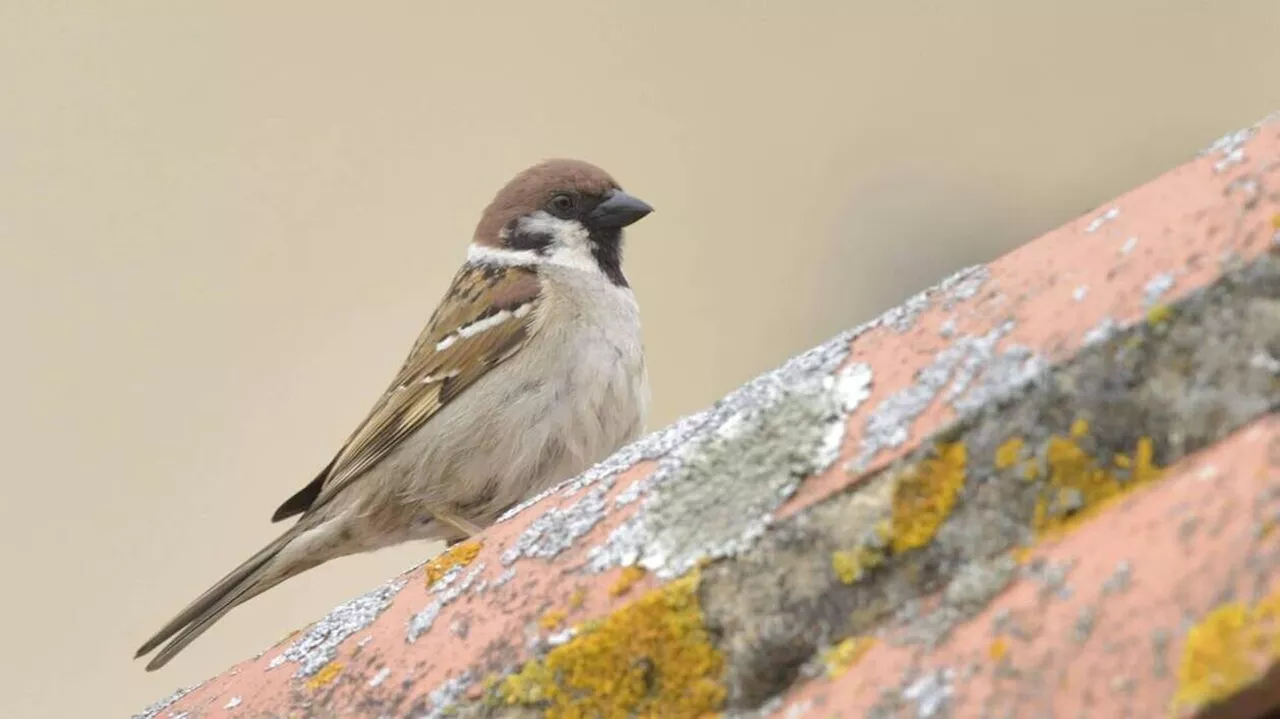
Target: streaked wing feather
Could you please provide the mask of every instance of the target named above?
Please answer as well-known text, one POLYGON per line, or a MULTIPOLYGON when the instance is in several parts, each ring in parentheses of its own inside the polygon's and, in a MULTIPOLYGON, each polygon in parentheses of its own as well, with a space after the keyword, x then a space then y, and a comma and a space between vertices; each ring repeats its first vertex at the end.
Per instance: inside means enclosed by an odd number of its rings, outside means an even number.
POLYGON ((337 455, 318 497, 308 510, 316 508, 393 451, 403 441, 483 375, 519 351, 533 333, 536 310, 519 317, 512 316, 468 337, 459 337, 440 350, 439 343, 463 328, 502 312, 514 313, 521 305, 536 304, 539 291, 537 274, 525 268, 466 265, 455 277, 448 294, 416 342, 391 385, 337 455))

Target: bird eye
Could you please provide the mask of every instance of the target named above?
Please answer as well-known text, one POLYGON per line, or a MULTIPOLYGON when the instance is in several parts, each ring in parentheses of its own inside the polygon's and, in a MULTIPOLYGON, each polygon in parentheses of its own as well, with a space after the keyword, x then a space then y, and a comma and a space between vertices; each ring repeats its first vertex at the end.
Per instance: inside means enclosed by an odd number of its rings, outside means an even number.
POLYGON ((577 208, 577 202, 576 198, 568 194, 557 194, 549 201, 549 209, 556 215, 562 218, 567 218, 573 215, 577 208))

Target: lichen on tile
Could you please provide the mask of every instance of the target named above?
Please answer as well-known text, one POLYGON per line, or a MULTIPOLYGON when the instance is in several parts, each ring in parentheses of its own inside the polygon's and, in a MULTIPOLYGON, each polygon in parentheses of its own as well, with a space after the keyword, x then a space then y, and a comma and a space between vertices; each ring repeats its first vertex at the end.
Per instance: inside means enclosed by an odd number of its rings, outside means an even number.
POLYGON ((897 475, 893 498, 891 528, 891 547, 896 554, 922 547, 930 541, 949 516, 966 481, 967 449, 962 442, 938 445, 936 456, 924 458, 907 466, 897 475))
POLYGON ((1139 486, 1160 476, 1161 469, 1154 464, 1152 440, 1146 436, 1139 439, 1132 456, 1121 454, 1113 459, 1114 467, 1107 467, 1082 446, 1083 437, 1054 435, 1049 438, 1044 455, 1044 473, 1048 484, 1037 502, 1033 522, 1037 532, 1046 533, 1068 530, 1096 513, 1100 507, 1139 486))
POLYGON ((860 449, 852 468, 859 471, 866 468, 880 451, 904 445, 910 438, 914 422, 942 396, 960 414, 970 413, 1015 393, 1044 373, 1049 365, 1031 349, 1015 345, 997 352, 1000 341, 1015 328, 1012 322, 1005 322, 981 335, 960 335, 955 337, 925 366, 915 373, 912 383, 881 401, 867 419, 862 433, 860 449))
POLYGON ((445 550, 425 564, 424 570, 426 587, 431 587, 449 571, 456 567, 468 565, 477 557, 483 545, 483 541, 477 540, 457 544, 445 550))
POLYGON ((873 637, 856 636, 846 638, 824 651, 822 657, 827 676, 831 678, 836 678, 844 674, 852 667, 875 645, 876 641, 873 637))
POLYGON ((143 709, 141 713, 133 715, 130 719, 157 719, 161 712, 174 704, 193 691, 199 688, 203 683, 176 689, 172 694, 157 701, 143 709))
POLYGON ((311 626, 296 640, 271 662, 271 667, 277 666, 284 661, 293 661, 299 665, 294 677, 310 677, 332 661, 336 655, 338 646, 349 637, 366 628, 384 611, 407 582, 405 578, 396 578, 366 594, 339 605, 323 618, 311 626))
POLYGON ((456 564, 446 571, 438 580, 433 583, 428 591, 433 598, 428 605, 411 617, 407 629, 407 638, 410 643, 416 642, 419 637, 430 630, 444 607, 455 601, 475 585, 479 576, 486 569, 483 562, 469 568, 462 564, 456 564))
POLYGON ((866 396, 871 371, 856 364, 834 378, 833 374, 848 355, 850 342, 861 329, 842 334, 743 386, 717 403, 679 448, 659 460, 658 466, 619 500, 624 505, 639 501, 640 507, 588 553, 588 566, 595 573, 635 563, 665 579, 684 574, 699 560, 727 556, 750 545, 771 521, 772 514, 795 490, 802 478, 826 469, 835 459, 848 415, 866 396))
POLYGON ((420 719, 446 719, 455 715, 455 706, 460 702, 467 691, 475 682, 475 678, 472 672, 464 671, 458 675, 447 680, 428 694, 426 712, 420 715, 420 719))
POLYGON ((640 509, 589 554, 594 571, 635 563, 665 579, 685 573, 700 559, 729 556, 749 546, 771 521, 771 516, 807 476, 823 471, 834 459, 844 427, 845 410, 828 385, 820 381, 798 383, 764 406, 743 408, 720 423, 718 429, 733 427, 731 431, 710 432, 702 441, 679 452, 675 460, 655 471, 640 509))
POLYGON ((1184 637, 1182 654, 1177 673, 1178 687, 1170 707, 1176 711, 1195 709, 1228 698, 1259 679, 1280 657, 1280 591, 1276 591, 1252 606, 1233 601, 1216 608, 1190 629, 1184 637))
POLYGON ((549 717, 599 717, 603 719, 624 719, 635 716, 699 716, 718 710, 726 693, 720 681, 723 660, 704 627, 697 595, 698 578, 695 573, 652 591, 591 626, 582 628, 572 640, 529 662, 495 686, 491 699, 499 704, 535 707, 549 717))

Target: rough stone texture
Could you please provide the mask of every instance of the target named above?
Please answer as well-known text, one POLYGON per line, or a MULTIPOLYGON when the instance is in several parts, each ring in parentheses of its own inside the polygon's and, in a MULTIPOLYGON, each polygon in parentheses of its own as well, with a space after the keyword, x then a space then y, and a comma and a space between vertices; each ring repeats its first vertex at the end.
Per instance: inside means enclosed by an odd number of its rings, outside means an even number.
POLYGON ((1271 412, 1280 402, 1280 116, 1222 138, 1189 163, 986 266, 969 268, 863 327, 848 331, 516 510, 476 541, 455 547, 249 661, 145 710, 144 717, 612 717, 645 716, 834 717, 1253 716, 1280 705, 1280 421, 1271 412))

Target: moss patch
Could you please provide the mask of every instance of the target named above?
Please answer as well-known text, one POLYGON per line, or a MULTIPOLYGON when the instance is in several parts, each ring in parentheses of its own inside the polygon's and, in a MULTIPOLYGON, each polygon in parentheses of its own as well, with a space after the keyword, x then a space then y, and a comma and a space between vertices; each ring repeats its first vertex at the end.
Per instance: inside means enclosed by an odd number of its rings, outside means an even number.
POLYGON ((526 663, 519 673, 506 678, 497 688, 498 699, 507 704, 532 706, 544 709, 546 717, 621 719, 629 717, 692 717, 716 711, 726 697, 721 680, 725 662, 707 634, 697 594, 698 575, 692 574, 650 592, 597 623, 582 627, 579 634, 567 643, 551 650, 544 658, 526 663))

